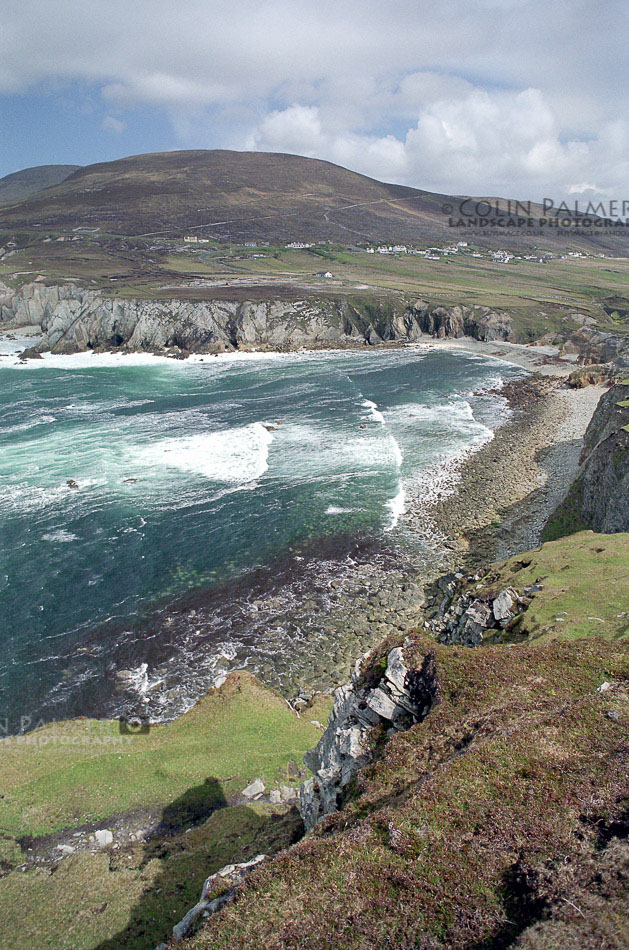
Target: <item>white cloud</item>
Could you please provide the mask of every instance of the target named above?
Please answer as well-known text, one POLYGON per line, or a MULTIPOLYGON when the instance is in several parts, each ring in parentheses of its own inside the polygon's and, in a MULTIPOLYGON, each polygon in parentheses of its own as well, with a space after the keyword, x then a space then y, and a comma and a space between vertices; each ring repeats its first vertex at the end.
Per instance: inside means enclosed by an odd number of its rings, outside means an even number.
POLYGON ((316 156, 327 144, 322 132, 321 122, 318 108, 313 106, 293 105, 284 110, 275 110, 265 117, 259 127, 247 140, 247 144, 250 149, 260 149, 274 151, 296 152, 310 156, 316 156))
POLYGON ((614 123, 612 129, 604 125, 599 138, 562 141, 556 116, 540 90, 531 88, 518 93, 490 92, 466 84, 458 97, 430 101, 427 97, 415 125, 399 137, 358 134, 334 128, 334 124, 327 125, 318 107, 295 105, 270 113, 245 143, 259 150, 291 151, 329 159, 375 177, 448 193, 470 193, 480 195, 507 195, 519 198, 567 195, 585 187, 595 194, 620 193, 626 168, 628 130, 614 123), (589 180, 587 187, 577 184, 589 180))
POLYGON ((301 0, 234 0, 229 4, 212 0, 188 0, 181 6, 166 0, 62 0, 4 0, 0 41, 0 93, 11 94, 61 82, 99 86, 104 105, 117 113, 143 105, 165 112, 172 120, 174 144, 282 149, 329 158, 372 174, 435 190, 462 192, 496 191, 537 197, 551 185, 566 194, 580 181, 621 193, 627 187, 627 89, 625 1, 617 0, 450 0, 446 5, 427 0, 320 0, 315 4, 301 0))
POLYGON ((110 132, 116 134, 121 134, 127 126, 123 121, 109 115, 102 120, 101 126, 104 131, 110 132))

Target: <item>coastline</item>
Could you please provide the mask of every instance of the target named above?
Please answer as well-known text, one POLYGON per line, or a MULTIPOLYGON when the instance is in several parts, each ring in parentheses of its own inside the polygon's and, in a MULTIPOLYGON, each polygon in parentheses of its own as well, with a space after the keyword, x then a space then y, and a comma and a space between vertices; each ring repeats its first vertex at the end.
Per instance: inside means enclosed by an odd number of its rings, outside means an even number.
MULTIPOLYGON (((380 553, 328 563, 321 583, 308 581, 291 567, 283 586, 271 586, 255 594, 247 589, 231 602, 235 620, 221 608, 215 616, 229 627, 243 621, 271 631, 282 614, 300 641, 300 630, 310 630, 313 611, 318 617, 317 645, 305 662, 284 657, 277 668, 263 660, 252 670, 297 707, 316 692, 329 692, 347 679, 356 659, 391 634, 415 629, 421 621, 425 587, 443 574, 536 547, 546 518, 563 496, 576 474, 582 437, 603 389, 597 385, 574 391, 564 384, 574 364, 557 359, 555 348, 480 342, 468 338, 407 344, 411 349, 457 351, 522 367, 528 374, 490 393, 508 402, 511 415, 485 444, 443 464, 448 490, 445 496, 408 493, 396 543, 382 546, 380 553), (415 557, 405 541, 433 548, 430 558, 415 557)), ((153 721, 170 721, 180 716, 209 688, 199 686, 211 667, 216 686, 232 668, 241 667, 220 654, 204 659, 197 653, 205 638, 199 634, 199 621, 207 613, 207 628, 211 629, 212 596, 195 592, 158 610, 152 620, 168 629, 168 641, 177 636, 187 656, 184 679, 177 677, 174 666, 169 673, 163 656, 155 656, 150 676, 122 654, 110 679, 111 703, 89 709, 100 718, 112 715, 113 706, 131 714, 139 710, 153 721)), ((96 630, 93 645, 77 658, 77 669, 89 666, 102 651, 96 630)), ((218 359, 269 357, 270 353, 225 355, 218 359)), ((55 363, 77 361, 75 356, 52 357, 55 363)))
POLYGON ((506 360, 522 367, 531 375, 507 384, 500 392, 507 400, 512 416, 494 432, 494 437, 459 465, 457 490, 429 508, 428 516, 456 551, 452 567, 470 567, 507 557, 538 545, 546 519, 562 499, 577 474, 583 436, 605 387, 597 384, 577 390, 567 386, 566 380, 574 366, 573 362, 558 359, 554 347, 530 347, 526 345, 456 340, 432 345, 506 360))

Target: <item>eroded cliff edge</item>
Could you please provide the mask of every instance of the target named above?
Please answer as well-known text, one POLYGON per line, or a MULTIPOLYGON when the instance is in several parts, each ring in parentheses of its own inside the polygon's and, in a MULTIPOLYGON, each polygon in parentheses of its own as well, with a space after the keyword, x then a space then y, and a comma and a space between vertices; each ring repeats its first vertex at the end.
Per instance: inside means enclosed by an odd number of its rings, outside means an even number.
POLYGON ((91 349, 182 353, 215 353, 237 350, 291 350, 307 346, 331 346, 393 342, 415 342, 426 335, 439 338, 468 336, 483 341, 505 340, 524 343, 509 314, 486 307, 434 306, 420 299, 410 303, 394 296, 376 300, 336 297, 254 300, 191 300, 175 298, 166 300, 111 298, 68 282, 51 286, 37 280, 14 292, 6 286, 0 296, 0 328, 39 327, 44 335, 36 349, 60 354, 82 352, 91 349))

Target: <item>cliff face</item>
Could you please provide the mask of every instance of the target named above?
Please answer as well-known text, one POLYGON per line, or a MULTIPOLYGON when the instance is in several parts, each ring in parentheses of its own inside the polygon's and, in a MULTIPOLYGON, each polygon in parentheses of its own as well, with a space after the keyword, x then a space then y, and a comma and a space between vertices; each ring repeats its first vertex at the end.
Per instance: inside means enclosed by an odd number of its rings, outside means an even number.
POLYGON ((233 350, 293 349, 311 345, 377 344, 387 341, 417 341, 427 334, 438 338, 470 336, 480 340, 517 340, 509 316, 483 307, 433 307, 422 299, 409 306, 392 298, 375 306, 353 302, 343 297, 335 298, 256 301, 112 299, 70 283, 50 287, 35 281, 14 293, 7 289, 0 301, 0 326, 11 328, 37 325, 43 330, 44 339, 37 349, 61 353, 81 352, 90 349, 123 349, 129 351, 219 352, 233 350))
POLYGON ((544 531, 544 540, 551 540, 587 526, 598 532, 609 533, 629 531, 629 378, 613 386, 601 397, 584 437, 584 444, 580 460, 581 471, 565 499, 550 519, 544 531))
POLYGON ((408 669, 404 661, 403 648, 395 647, 385 656, 370 656, 365 674, 359 660, 350 683, 336 689, 334 705, 328 725, 316 748, 304 756, 304 762, 315 774, 301 786, 299 809, 306 829, 310 830, 325 815, 333 813, 341 806, 346 789, 356 773, 374 758, 380 742, 424 719, 437 700, 438 694, 433 655, 429 653, 418 669, 408 669))
POLYGON ((459 305, 448 307, 444 306, 432 307, 424 300, 419 300, 407 308, 406 317, 417 324, 423 333, 439 338, 458 338, 466 336, 483 341, 506 340, 512 342, 521 342, 509 316, 501 311, 494 311, 487 307, 466 307, 459 305))
POLYGON ((584 519, 595 531, 608 532, 629 531, 629 380, 614 386, 602 396, 584 437, 584 446, 581 458, 582 472, 579 478, 584 519))

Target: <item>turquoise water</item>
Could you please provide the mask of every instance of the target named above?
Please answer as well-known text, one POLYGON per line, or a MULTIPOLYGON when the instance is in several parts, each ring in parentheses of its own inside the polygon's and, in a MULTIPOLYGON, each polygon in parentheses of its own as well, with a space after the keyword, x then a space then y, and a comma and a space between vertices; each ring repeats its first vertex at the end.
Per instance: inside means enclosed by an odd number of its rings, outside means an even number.
MULTIPOLYGON (((508 364, 462 353, 408 348, 378 351, 218 357, 184 361, 128 356, 51 357, 19 366, 9 355, 0 359, 0 637, 0 713, 9 717, 36 712, 47 717, 91 709, 89 697, 106 691, 103 668, 117 664, 116 648, 125 641, 125 664, 145 678, 151 673, 151 611, 190 591, 216 592, 256 568, 277 564, 310 539, 310 556, 339 538, 368 538, 391 547, 403 537, 409 499, 416 503, 450 461, 487 440, 505 412, 504 399, 481 393, 520 371, 508 364)), ((171 640, 157 652, 161 663, 178 647, 171 640)))

